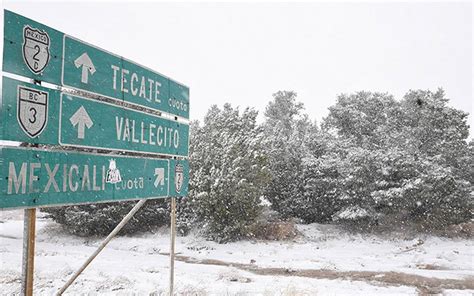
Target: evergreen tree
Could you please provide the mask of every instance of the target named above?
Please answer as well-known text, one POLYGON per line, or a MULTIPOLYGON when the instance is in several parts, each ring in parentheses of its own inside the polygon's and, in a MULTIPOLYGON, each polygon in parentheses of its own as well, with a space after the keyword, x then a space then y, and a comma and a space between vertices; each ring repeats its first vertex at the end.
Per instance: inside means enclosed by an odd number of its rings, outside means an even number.
POLYGON ((202 225, 207 237, 220 242, 224 242, 251 235, 251 227, 255 222, 260 213, 260 198, 267 183, 268 175, 265 156, 262 152, 262 131, 256 122, 257 112, 247 108, 241 114, 238 109, 232 108, 230 104, 225 104, 222 110, 213 105, 206 116, 202 127, 195 126, 193 138, 195 142, 191 151, 191 161, 192 179, 189 202, 189 207, 195 208, 195 221, 202 225))
POLYGON ((427 91, 410 91, 401 102, 394 101, 392 96, 362 92, 349 96, 341 95, 336 104, 330 108, 330 113, 323 125, 328 133, 337 135, 335 141, 343 144, 342 149, 343 153, 338 153, 337 169, 341 192, 338 198, 341 202, 335 203, 342 208, 333 216, 337 220, 357 220, 376 221, 382 214, 405 213, 407 218, 424 223, 430 223, 429 227, 437 227, 468 220, 472 212, 472 199, 469 194, 473 182, 469 167, 472 157, 466 141, 468 135, 467 114, 448 106, 443 90, 434 93, 427 91))
POLYGON ((451 223, 457 223, 468 220, 472 217, 472 198, 471 193, 474 180, 468 172, 472 170, 472 156, 467 141, 469 134, 469 127, 466 122, 468 114, 462 111, 448 106, 448 101, 443 90, 439 89, 435 92, 418 90, 414 91, 409 91, 401 102, 402 112, 400 126, 402 126, 401 132, 397 137, 400 148, 406 149, 416 163, 418 174, 409 179, 404 180, 404 200, 411 215, 418 221, 429 223, 429 227, 442 227, 451 223))
POLYGON ((306 198, 304 192, 303 167, 303 158, 307 156, 308 152, 308 133, 317 129, 303 112, 304 108, 302 103, 296 102, 296 93, 289 91, 281 91, 273 94, 273 99, 266 108, 265 115, 264 131, 265 135, 265 152, 268 158, 271 177, 271 181, 265 191, 266 198, 271 202, 272 208, 278 212, 284 217, 298 217, 304 219, 309 216, 305 213, 307 206, 306 198))

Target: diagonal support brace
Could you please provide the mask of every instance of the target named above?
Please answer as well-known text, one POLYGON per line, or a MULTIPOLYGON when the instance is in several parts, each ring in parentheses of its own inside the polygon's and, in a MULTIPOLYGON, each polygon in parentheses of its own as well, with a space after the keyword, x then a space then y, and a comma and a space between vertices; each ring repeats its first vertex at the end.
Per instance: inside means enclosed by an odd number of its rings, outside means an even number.
POLYGON ((147 201, 144 199, 138 202, 131 210, 114 229, 106 238, 100 245, 97 249, 75 273, 65 284, 57 293, 58 296, 63 294, 66 290, 77 278, 87 267, 94 259, 105 247, 116 235, 125 225, 132 217, 143 205, 147 201))

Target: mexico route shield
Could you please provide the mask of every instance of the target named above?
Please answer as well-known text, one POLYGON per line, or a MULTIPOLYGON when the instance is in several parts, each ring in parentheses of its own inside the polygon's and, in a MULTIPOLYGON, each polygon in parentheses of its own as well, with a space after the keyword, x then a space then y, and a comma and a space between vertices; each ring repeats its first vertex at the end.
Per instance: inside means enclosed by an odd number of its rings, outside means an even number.
POLYGON ((182 186, 184 182, 184 172, 183 174, 184 169, 183 165, 179 164, 178 163, 175 167, 175 188, 177 193, 179 193, 181 190, 182 186))
POLYGON ((41 134, 47 124, 47 119, 48 93, 40 90, 20 86, 18 87, 17 118, 19 123, 24 132, 29 136, 33 138, 41 134))
POLYGON ((23 32, 23 55, 25 62, 31 71, 36 74, 41 73, 47 65, 50 59, 50 54, 49 50, 50 44, 50 39, 47 33, 31 27, 29 26, 25 26, 23 32))

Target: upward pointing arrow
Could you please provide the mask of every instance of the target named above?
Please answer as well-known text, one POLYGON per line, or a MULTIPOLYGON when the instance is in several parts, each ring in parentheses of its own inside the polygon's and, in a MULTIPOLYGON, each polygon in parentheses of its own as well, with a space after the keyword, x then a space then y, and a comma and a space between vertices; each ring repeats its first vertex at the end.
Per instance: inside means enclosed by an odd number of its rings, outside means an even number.
POLYGON ((93 126, 93 122, 87 112, 83 106, 81 106, 69 119, 72 125, 74 126, 78 125, 78 133, 77 138, 80 139, 84 139, 85 133, 85 127, 90 128, 93 126))
POLYGON ((87 53, 83 53, 82 55, 77 58, 74 62, 74 63, 77 69, 78 68, 82 66, 82 71, 81 82, 86 83, 88 83, 88 75, 90 71, 91 75, 93 75, 96 71, 95 67, 87 53))

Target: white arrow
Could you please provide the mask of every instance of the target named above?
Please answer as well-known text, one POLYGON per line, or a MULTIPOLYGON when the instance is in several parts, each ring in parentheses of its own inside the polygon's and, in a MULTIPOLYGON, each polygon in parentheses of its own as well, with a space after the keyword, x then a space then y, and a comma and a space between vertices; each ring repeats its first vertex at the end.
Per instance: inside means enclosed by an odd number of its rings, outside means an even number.
POLYGON ((82 66, 82 73, 81 82, 86 83, 88 83, 88 76, 89 72, 90 72, 92 76, 96 71, 95 67, 87 53, 84 53, 74 61, 76 68, 78 68, 82 66))
POLYGON ((83 106, 81 106, 69 119, 72 125, 74 126, 78 125, 78 139, 84 139, 85 133, 85 127, 90 128, 93 126, 93 122, 87 112, 83 106))
POLYGON ((154 186, 157 187, 159 186, 157 185, 164 185, 164 168, 155 168, 155 173, 153 174, 157 177, 156 178, 154 182, 154 186))

